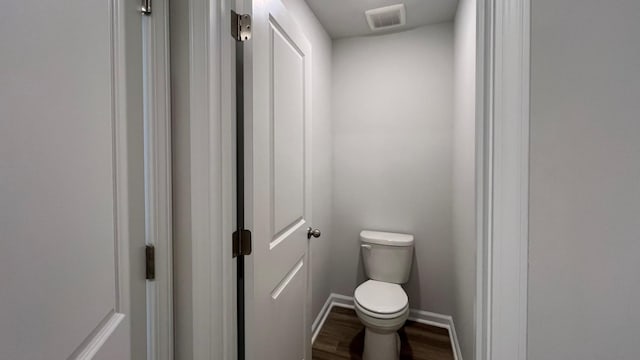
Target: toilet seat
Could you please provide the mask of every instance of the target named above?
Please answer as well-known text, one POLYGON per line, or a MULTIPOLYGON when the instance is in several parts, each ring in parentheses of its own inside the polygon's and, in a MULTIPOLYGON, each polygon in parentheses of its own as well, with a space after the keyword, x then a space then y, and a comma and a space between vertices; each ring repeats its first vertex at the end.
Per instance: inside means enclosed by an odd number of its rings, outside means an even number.
POLYGON ((371 317, 381 319, 391 319, 404 316, 408 309, 408 298, 401 286, 397 284, 384 282, 373 280, 369 280, 357 287, 354 294, 355 304, 359 310, 371 317))

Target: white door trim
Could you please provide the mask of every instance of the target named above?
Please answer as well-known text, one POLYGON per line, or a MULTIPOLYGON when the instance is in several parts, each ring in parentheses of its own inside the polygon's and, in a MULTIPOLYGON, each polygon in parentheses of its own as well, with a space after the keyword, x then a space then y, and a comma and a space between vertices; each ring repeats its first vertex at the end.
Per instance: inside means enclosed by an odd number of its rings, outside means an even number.
POLYGON ((154 0, 152 15, 148 16, 142 15, 144 88, 145 154, 145 202, 146 244, 155 246, 155 280, 147 282, 147 360, 173 360, 173 301, 172 214, 171 151, 171 125, 169 55, 169 17, 168 0, 154 0))
POLYGON ((173 172, 175 186, 182 186, 176 195, 181 203, 174 205, 176 222, 176 233, 183 237, 174 239, 174 249, 179 249, 181 258, 176 250, 176 269, 182 271, 176 278, 175 288, 181 287, 181 306, 179 318, 175 320, 176 342, 176 354, 186 358, 204 360, 235 359, 235 288, 231 240, 234 217, 234 164, 232 84, 231 41, 229 18, 233 0, 214 1, 206 0, 171 1, 171 32, 181 43, 172 45, 172 62, 173 79, 172 88, 177 90, 172 95, 172 127, 186 133, 187 140, 182 139, 181 160, 185 161, 181 167, 180 179, 173 172))
POLYGON ((528 260, 528 198, 529 162, 529 102, 530 0, 478 0, 477 108, 477 195, 478 251, 477 255, 476 338, 476 360, 526 360, 527 340, 527 282, 528 260))
POLYGON ((225 207, 230 208, 224 194, 231 193, 232 188, 224 181, 229 172, 224 166, 226 160, 232 154, 223 145, 221 106, 221 38, 224 32, 221 26, 221 12, 223 3, 203 0, 189 0, 188 3, 189 25, 189 120, 190 124, 191 194, 192 288, 192 333, 193 359, 218 359, 227 358, 225 353, 228 333, 224 329, 224 295, 233 288, 224 287, 223 266, 231 256, 231 251, 228 247, 231 232, 225 232, 224 222, 230 212, 225 213, 225 207))

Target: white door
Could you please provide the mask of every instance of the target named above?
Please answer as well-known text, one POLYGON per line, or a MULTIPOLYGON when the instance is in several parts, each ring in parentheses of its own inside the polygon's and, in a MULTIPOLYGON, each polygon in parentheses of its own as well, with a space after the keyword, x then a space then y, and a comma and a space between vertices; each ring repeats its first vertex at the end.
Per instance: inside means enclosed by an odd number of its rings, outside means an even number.
POLYGON ((15 360, 112 359, 146 359, 146 341, 144 258, 143 120, 142 116, 141 27, 138 1, 132 0, 2 0, 0 9, 0 359, 15 360))
POLYGON ((252 173, 249 185, 248 223, 253 235, 253 253, 249 258, 250 288, 247 297, 249 314, 247 360, 293 360, 310 359, 310 325, 308 301, 308 274, 309 268, 307 228, 311 226, 311 198, 310 85, 311 45, 279 0, 253 1, 252 10, 252 39, 246 43, 251 47, 248 62, 253 70, 249 78, 252 99, 249 103, 251 123, 248 133, 251 159, 249 169, 252 173))

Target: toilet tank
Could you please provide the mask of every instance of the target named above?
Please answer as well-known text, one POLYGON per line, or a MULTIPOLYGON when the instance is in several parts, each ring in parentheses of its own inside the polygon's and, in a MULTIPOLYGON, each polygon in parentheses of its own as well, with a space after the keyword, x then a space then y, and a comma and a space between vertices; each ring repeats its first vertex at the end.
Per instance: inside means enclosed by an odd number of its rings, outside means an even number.
POLYGON ((408 281, 413 258, 414 239, 413 235, 397 233, 364 230, 360 232, 361 250, 365 272, 369 279, 399 284, 403 284, 408 281))

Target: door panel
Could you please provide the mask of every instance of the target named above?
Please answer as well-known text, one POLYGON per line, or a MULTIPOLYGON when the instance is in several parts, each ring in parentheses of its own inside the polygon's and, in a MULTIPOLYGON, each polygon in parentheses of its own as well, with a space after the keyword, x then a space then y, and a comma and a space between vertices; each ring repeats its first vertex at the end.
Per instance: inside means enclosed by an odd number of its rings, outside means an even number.
POLYGON ((310 137, 310 74, 311 46, 295 22, 278 0, 253 2, 253 36, 250 45, 252 103, 250 104, 252 116, 250 129, 252 176, 248 208, 253 218, 252 227, 254 242, 254 251, 251 257, 253 269, 253 284, 247 300, 253 307, 252 322, 248 324, 248 359, 281 360, 292 359, 308 359, 310 355, 310 329, 308 299, 308 270, 309 266, 307 228, 311 224, 310 137))
MULTIPOLYGON (((48 2, 30 0, 8 0, 3 2, 0 14, 0 146, 0 320, 0 359, 60 359, 89 357, 99 352, 112 353, 105 345, 118 349, 129 349, 129 321, 127 317, 129 286, 128 230, 134 231, 137 225, 125 222, 131 208, 126 192, 130 180, 141 174, 126 169, 130 153, 143 140, 124 128, 143 120, 126 116, 137 113, 119 98, 127 85, 124 70, 126 61, 117 38, 125 24, 124 12, 137 10, 123 1, 83 0, 48 2), (120 336, 120 341, 108 341, 111 336, 120 336)), ((136 101, 136 94, 129 88, 130 99, 136 101)), ((132 79, 136 74, 135 67, 130 67, 132 79)), ((138 239, 144 247, 144 236, 138 239)))
POLYGON ((306 285, 307 280, 305 276, 306 266, 303 259, 300 259, 271 294, 272 301, 268 310, 273 318, 278 320, 271 326, 272 332, 270 340, 274 346, 274 351, 268 359, 305 359, 305 334, 303 330, 305 325, 303 312, 305 307, 306 285))
POLYGON ((272 99, 273 117, 272 122, 273 134, 272 138, 273 158, 274 165, 272 170, 274 185, 273 197, 274 205, 274 241, 282 239, 281 235, 292 227, 299 226, 300 221, 304 218, 304 133, 303 85, 304 71, 303 63, 304 57, 291 41, 278 29, 272 18, 270 22, 271 44, 272 99))

